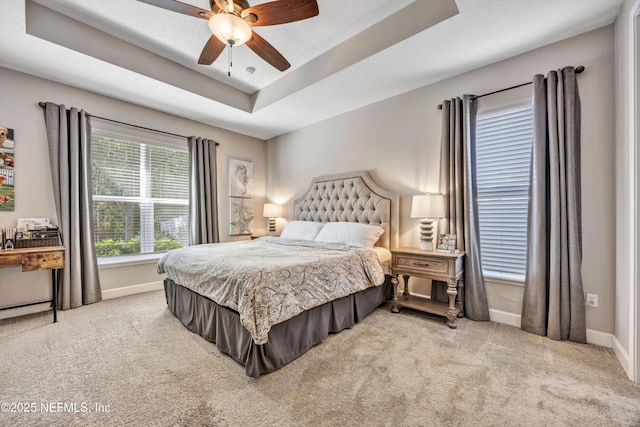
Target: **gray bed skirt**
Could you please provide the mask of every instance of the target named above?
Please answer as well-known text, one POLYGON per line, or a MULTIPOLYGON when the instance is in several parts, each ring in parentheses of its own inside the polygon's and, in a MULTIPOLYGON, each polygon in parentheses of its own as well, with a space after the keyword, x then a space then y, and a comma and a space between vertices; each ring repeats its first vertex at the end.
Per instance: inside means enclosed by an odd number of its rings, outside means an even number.
POLYGON ((169 309, 183 324, 187 329, 198 334, 208 341, 215 343, 218 349, 244 366, 248 376, 255 377, 275 371, 304 353, 313 346, 321 342, 331 333, 336 333, 353 326, 381 304, 392 296, 392 289, 388 275, 384 284, 327 303, 304 312, 291 319, 273 326, 269 332, 267 344, 256 345, 248 331, 242 326, 238 313, 188 289, 168 279, 164 280, 165 293, 169 309))

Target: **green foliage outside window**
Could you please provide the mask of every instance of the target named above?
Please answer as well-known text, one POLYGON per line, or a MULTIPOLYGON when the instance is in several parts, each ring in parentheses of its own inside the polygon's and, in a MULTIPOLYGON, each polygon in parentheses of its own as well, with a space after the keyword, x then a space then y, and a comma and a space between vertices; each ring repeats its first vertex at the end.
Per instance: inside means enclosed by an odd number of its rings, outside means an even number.
MULTIPOLYGON (((107 239, 95 243, 96 250, 96 254, 98 257, 119 256, 119 255, 138 254, 140 253, 140 238, 133 238, 127 241, 107 239)), ((184 245, 180 242, 169 238, 163 238, 154 240, 154 253, 164 252, 182 247, 184 245)))

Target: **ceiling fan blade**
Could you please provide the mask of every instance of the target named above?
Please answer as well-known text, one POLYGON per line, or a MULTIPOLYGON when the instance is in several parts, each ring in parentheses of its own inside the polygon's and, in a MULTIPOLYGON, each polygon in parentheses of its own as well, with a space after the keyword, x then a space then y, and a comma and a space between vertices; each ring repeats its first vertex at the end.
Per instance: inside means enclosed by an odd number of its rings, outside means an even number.
POLYGON ((212 35, 207 42, 203 49, 199 59, 198 63, 202 65, 211 65, 224 49, 227 46, 219 40, 217 38, 215 35, 212 35))
POLYGON ((290 67, 289 62, 270 44, 255 32, 252 33, 252 37, 246 44, 247 46, 263 59, 277 69, 281 71, 284 71, 290 67))
POLYGON ((288 1, 274 1, 243 9, 240 16, 247 21, 252 26, 261 26, 274 25, 298 21, 319 15, 318 5, 316 0, 292 0, 288 1))
POLYGON ((168 10, 199 18, 207 19, 211 18, 212 12, 207 10, 196 7, 179 1, 173 0, 138 0, 138 1, 168 10))

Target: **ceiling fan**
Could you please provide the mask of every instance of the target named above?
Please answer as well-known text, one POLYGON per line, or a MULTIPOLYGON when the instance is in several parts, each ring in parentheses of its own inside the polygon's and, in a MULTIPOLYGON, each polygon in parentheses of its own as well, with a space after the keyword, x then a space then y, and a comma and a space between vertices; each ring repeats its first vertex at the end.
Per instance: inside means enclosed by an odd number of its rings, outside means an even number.
MULTIPOLYGON (((289 62, 273 46, 251 29, 251 27, 274 25, 298 21, 319 15, 317 0, 286 0, 274 1, 250 7, 248 0, 209 0, 211 11, 203 9, 175 0, 137 0, 164 9, 207 20, 210 29, 213 33, 205 45, 197 63, 204 65, 211 65, 218 57, 226 46, 232 47, 245 44, 259 56, 278 70, 284 71, 290 67, 289 62)), ((231 67, 231 56, 229 56, 229 67, 231 67)))

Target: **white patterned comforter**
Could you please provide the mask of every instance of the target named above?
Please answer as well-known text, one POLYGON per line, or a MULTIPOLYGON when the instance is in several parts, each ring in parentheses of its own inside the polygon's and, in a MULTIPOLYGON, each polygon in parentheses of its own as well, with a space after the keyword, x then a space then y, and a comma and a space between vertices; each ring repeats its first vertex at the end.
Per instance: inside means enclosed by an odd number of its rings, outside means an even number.
POLYGON ((375 251, 351 246, 267 237, 256 240, 191 246, 170 251, 159 260, 157 268, 159 274, 166 273, 169 279, 239 313, 242 324, 251 334, 256 345, 267 343, 269 329, 274 325, 294 317, 304 311, 373 286, 378 286, 384 283, 384 272, 375 251))

